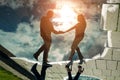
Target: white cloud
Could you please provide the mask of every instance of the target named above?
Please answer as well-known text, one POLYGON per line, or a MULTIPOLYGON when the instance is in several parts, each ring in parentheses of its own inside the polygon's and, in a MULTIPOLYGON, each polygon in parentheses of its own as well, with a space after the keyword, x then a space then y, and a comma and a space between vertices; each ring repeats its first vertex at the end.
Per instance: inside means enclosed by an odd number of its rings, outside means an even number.
POLYGON ((0 5, 6 5, 7 4, 6 0, 0 0, 0 5))
POLYGON ((17 25, 19 26, 18 27, 15 33, 13 32, 5 32, 1 30, 0 31, 0 44, 1 44, 14 54, 17 56, 22 57, 27 57, 31 56, 32 58, 32 55, 36 50, 39 45, 42 44, 42 40, 40 40, 40 36, 39 36, 38 32, 34 31, 34 28, 36 27, 31 27, 31 25, 27 23, 21 23, 17 25))
MULTIPOLYGON (((1 30, 0 31, 0 44, 1 44, 14 54, 19 57, 25 57, 31 59, 33 59, 33 56, 32 56, 39 48, 43 43, 43 41, 41 37, 40 38, 39 27, 39 21, 35 20, 37 21, 32 21, 30 24, 26 23, 22 23, 18 24, 18 26, 16 30, 16 32, 5 32, 1 30)), ((50 57, 49 55, 50 62, 51 61, 55 60, 51 58, 56 58, 56 61, 61 61, 65 54, 67 54, 71 47, 73 39, 74 39, 74 30, 67 33, 58 35, 54 34, 52 34, 52 42, 53 40, 51 47, 51 49, 49 53, 50 57), (59 57, 59 58, 56 57, 60 56, 59 57)), ((100 24, 93 21, 91 26, 91 22, 88 22, 88 26, 89 26, 87 30, 85 38, 79 45, 81 48, 82 52, 86 51, 87 47, 89 47, 93 44, 95 44, 95 39, 97 38, 96 34, 99 35, 101 34, 97 32, 99 25, 97 24, 100 24)), ((40 56, 40 60, 42 60, 42 53, 40 56)))
POLYGON ((12 8, 12 9, 16 9, 20 7, 28 6, 28 7, 32 8, 35 1, 36 0, 0 0, 0 5, 6 5, 12 8))

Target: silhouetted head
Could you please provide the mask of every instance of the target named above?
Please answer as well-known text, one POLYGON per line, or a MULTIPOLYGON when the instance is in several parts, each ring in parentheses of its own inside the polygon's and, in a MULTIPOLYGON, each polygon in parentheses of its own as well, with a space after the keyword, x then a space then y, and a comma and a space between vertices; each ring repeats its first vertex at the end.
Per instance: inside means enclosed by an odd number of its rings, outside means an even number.
POLYGON ((80 22, 85 20, 84 17, 83 13, 82 15, 81 13, 79 16, 78 14, 77 20, 80 22))
POLYGON ((52 18, 54 14, 55 13, 51 10, 50 9, 47 13, 47 17, 50 18, 52 18))

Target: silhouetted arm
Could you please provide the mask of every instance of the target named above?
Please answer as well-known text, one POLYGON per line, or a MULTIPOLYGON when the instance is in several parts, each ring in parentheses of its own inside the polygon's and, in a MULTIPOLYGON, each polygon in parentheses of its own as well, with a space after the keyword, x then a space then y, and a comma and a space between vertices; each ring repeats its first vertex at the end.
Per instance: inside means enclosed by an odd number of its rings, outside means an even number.
POLYGON ((52 29, 53 33, 58 34, 62 34, 66 32, 61 31, 56 31, 52 26, 52 29))
POLYGON ((66 32, 60 31, 55 31, 54 29, 54 33, 57 34, 62 34, 66 32))
POLYGON ((74 29, 76 26, 73 26, 73 27, 69 29, 66 31, 64 32, 68 32, 74 29))
POLYGON ((65 32, 61 31, 56 31, 54 28, 52 23, 50 22, 51 23, 47 24, 49 27, 50 32, 52 32, 56 34, 63 34, 65 32))

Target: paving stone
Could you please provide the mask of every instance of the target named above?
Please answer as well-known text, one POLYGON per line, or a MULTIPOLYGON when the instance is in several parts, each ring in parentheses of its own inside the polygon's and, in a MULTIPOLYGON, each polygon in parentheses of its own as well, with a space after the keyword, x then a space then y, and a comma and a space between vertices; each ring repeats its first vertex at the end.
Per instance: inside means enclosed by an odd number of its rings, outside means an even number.
POLYGON ((117 25, 118 15, 119 5, 117 4, 103 4, 102 7, 102 12, 101 13, 102 17, 102 21, 104 29, 105 30, 112 30, 113 31, 117 29, 117 25))
POLYGON ((119 13, 118 25, 117 31, 120 31, 120 10, 119 13))
POLYGON ((113 76, 109 76, 108 75, 107 80, 115 80, 115 77, 113 76))
POLYGON ((118 63, 117 70, 120 70, 120 60, 118 63))
POLYGON ((104 59, 111 60, 112 58, 112 48, 108 48, 106 47, 103 52, 101 57, 103 57, 100 59, 104 59))
POLYGON ((111 74, 111 70, 102 70, 102 75, 105 76, 109 76, 110 78, 111 74))
POLYGON ((84 68, 87 68, 86 62, 85 64, 82 64, 83 69, 84 68))
POLYGON ((108 31, 108 45, 109 47, 120 48, 120 32, 110 31, 108 31))
POLYGON ((84 69, 84 72, 81 74, 86 75, 91 75, 92 77, 93 73, 93 70, 91 69, 84 69))
POLYGON ((112 76, 116 76, 119 77, 120 75, 120 70, 112 70, 112 76))
MULTIPOLYGON (((83 75, 95 76, 104 80, 108 80, 109 78, 106 77, 111 75, 114 76, 116 75, 114 74, 118 74, 115 76, 119 76, 119 71, 115 70, 113 70, 115 66, 111 66, 111 64, 117 64, 116 62, 118 61, 115 61, 115 62, 111 60, 107 61, 109 60, 90 60, 89 62, 88 60, 86 64, 84 64, 85 70, 82 74, 83 75), (108 69, 109 68, 107 67, 108 71, 107 69, 106 71, 106 63, 108 67, 108 64, 109 66, 110 64, 110 68, 108 69), (96 64, 97 69, 95 69, 94 65, 95 66, 96 64), (90 67, 87 66, 90 65, 90 67), (94 68, 92 68, 93 66, 94 68), (111 71, 111 73, 109 72, 111 71), (110 71, 109 70, 110 69, 110 71)), ((53 67, 52 67, 47 70, 46 79, 47 80, 63 80, 64 77, 68 76, 66 71, 64 67, 65 67, 65 64, 60 64, 62 65, 58 64, 53 64, 53 67)), ((73 68, 74 69, 72 73, 73 75, 76 74, 76 73, 78 69, 77 66, 79 65, 76 63, 72 64, 74 65, 73 68)), ((119 68, 120 63, 118 62, 118 66, 115 67, 118 68, 119 68)), ((38 65, 37 69, 38 68, 40 67, 41 69, 41 65, 38 65)), ((107 58, 105 59, 111 59, 109 58, 111 57, 107 58)), ((110 50, 112 49, 108 49, 108 51, 110 50)), ((30 64, 29 66, 31 66, 30 64)))
POLYGON ((87 68, 92 69, 96 69, 96 67, 95 60, 89 60, 86 64, 87 68))
POLYGON ((65 74, 61 74, 59 75, 63 78, 67 76, 68 76, 66 72, 65 74))
POLYGON ((102 71, 99 69, 93 69, 93 75, 97 76, 102 75, 102 71))
POLYGON ((46 80, 54 80, 51 78, 46 78, 46 80))
POLYGON ((110 70, 116 70, 117 66, 117 61, 107 61, 107 69, 110 70))
POLYGON ((115 80, 120 80, 120 77, 115 77, 115 80))
POLYGON ((101 69, 106 70, 106 60, 96 60, 97 68, 97 69, 101 69))
POLYGON ((120 49, 114 49, 113 52, 113 60, 120 60, 120 49))

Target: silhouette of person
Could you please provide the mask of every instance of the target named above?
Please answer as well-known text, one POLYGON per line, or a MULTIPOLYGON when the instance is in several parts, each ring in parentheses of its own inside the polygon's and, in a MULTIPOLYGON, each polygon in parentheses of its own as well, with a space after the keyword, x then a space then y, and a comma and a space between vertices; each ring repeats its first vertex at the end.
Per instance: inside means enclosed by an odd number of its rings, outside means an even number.
POLYGON ((82 66, 78 66, 78 71, 73 79, 73 76, 72 78, 71 71, 72 71, 69 67, 69 66, 64 67, 66 68, 68 76, 68 80, 78 80, 79 78, 79 77, 84 70, 84 67, 82 70, 82 66))
POLYGON ((68 60, 70 60, 70 64, 71 63, 73 55, 74 55, 75 51, 76 50, 78 54, 80 60, 79 64, 81 64, 84 62, 83 58, 84 58, 81 53, 80 49, 79 49, 78 45, 83 38, 84 38, 84 34, 86 27, 86 21, 83 15, 84 14, 81 14, 77 16, 78 23, 74 26, 66 31, 67 32, 72 30, 75 29, 75 37, 71 47, 71 50, 70 55, 68 60))
POLYGON ((31 70, 32 72, 35 76, 36 80, 45 80, 46 72, 47 68, 51 67, 53 66, 42 65, 41 74, 41 76, 39 73, 36 68, 37 68, 37 63, 36 63, 32 66, 31 70))
POLYGON ((44 42, 44 43, 34 55, 33 55, 36 60, 38 60, 38 57, 42 51, 44 51, 43 56, 43 64, 49 65, 52 66, 49 64, 47 64, 48 60, 47 61, 48 57, 48 53, 51 45, 51 34, 52 32, 56 34, 64 33, 62 31, 58 31, 54 30, 54 28, 52 22, 49 20, 53 17, 54 13, 52 10, 49 10, 46 15, 41 18, 40 27, 40 33, 42 38, 44 42))

